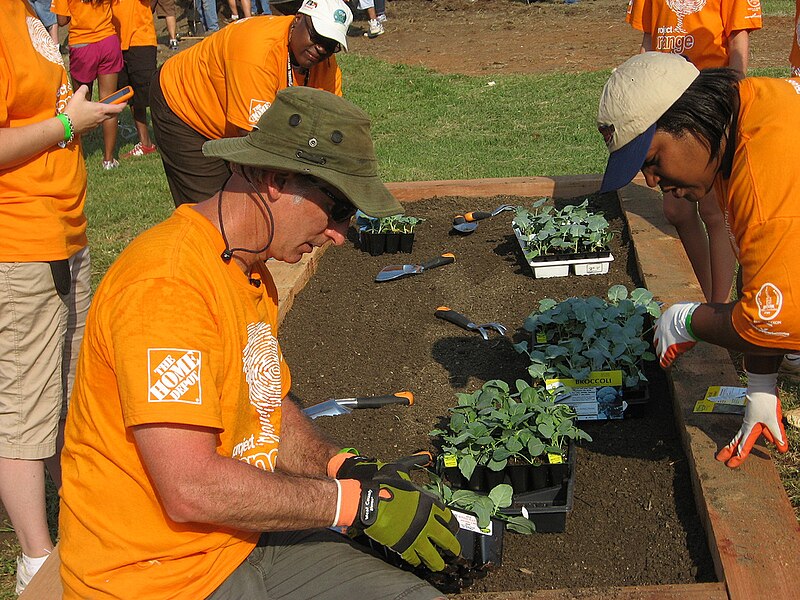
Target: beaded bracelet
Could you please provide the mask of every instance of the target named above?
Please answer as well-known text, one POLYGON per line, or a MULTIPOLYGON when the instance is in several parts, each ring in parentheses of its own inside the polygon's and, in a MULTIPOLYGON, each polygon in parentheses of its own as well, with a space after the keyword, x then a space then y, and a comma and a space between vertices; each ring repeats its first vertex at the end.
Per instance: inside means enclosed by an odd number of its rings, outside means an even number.
POLYGON ((61 113, 55 116, 62 124, 64 128, 64 137, 63 141, 59 142, 58 145, 63 148, 74 140, 74 133, 73 124, 68 114, 64 113, 61 113))

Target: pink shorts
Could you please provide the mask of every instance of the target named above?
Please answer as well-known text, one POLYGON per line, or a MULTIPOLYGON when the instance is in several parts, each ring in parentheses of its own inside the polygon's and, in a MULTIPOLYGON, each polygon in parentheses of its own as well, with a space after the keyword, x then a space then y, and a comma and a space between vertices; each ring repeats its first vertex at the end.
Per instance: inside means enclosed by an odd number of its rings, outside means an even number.
POLYGON ((100 75, 117 73, 123 69, 123 59, 120 41, 118 35, 112 35, 98 42, 76 47, 70 47, 70 74, 76 82, 88 84, 94 81, 100 75))

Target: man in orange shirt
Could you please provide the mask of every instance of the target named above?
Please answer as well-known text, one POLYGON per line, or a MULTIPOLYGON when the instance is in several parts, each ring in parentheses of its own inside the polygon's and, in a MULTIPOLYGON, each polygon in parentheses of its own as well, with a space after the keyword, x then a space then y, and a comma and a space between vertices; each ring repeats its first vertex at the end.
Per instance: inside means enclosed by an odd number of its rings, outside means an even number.
MULTIPOLYGON (((699 69, 722 67, 732 67, 745 76, 748 64, 750 32, 762 27, 760 0, 714 0, 691 2, 680 2, 669 0, 629 0, 626 21, 643 33, 640 52, 653 51, 682 54, 699 69)), ((731 249, 727 229, 713 194, 694 205, 665 192, 663 199, 665 217, 676 229, 706 299, 710 302, 725 302, 729 299, 735 265, 735 258, 731 249)))
POLYGON ((713 188, 735 241, 740 265, 740 299, 726 303, 679 302, 669 307, 656 322, 655 340, 662 367, 669 367, 676 357, 702 340, 744 353, 744 367, 748 377, 747 400, 743 425, 730 443, 716 455, 730 467, 741 465, 761 433, 783 453, 788 449, 777 391, 777 371, 784 353, 800 351, 800 289, 793 275, 797 256, 795 244, 800 231, 800 215, 796 200, 800 168, 800 82, 793 79, 749 78, 741 80, 734 69, 699 70, 679 55, 648 52, 630 59, 613 72, 602 93, 597 123, 611 153, 603 182, 603 189, 613 190, 628 184, 640 169, 649 185, 696 203, 713 188))
POLYGON ((294 264, 318 245, 342 245, 356 208, 376 217, 402 213, 402 208, 380 181, 366 113, 332 93, 300 86, 281 90, 248 136, 209 141, 203 151, 232 163, 233 174, 223 187, 201 203, 180 206, 168 220, 137 237, 108 271, 96 293, 89 316, 66 432, 60 528, 64 598, 294 598, 427 599, 443 597, 439 592, 407 571, 402 571, 351 545, 346 537, 327 528, 352 526, 398 553, 409 562, 443 570, 442 553, 458 554, 457 523, 451 511, 410 483, 395 467, 352 455, 330 442, 287 396, 291 377, 277 340, 278 294, 266 263, 269 258, 294 264))
POLYGON ((149 104, 149 90, 150 82, 156 70, 157 42, 150 6, 150 0, 119 0, 112 5, 113 21, 120 40, 124 65, 119 75, 118 84, 120 88, 130 85, 135 93, 129 103, 139 141, 123 158, 138 157, 153 153, 156 149, 150 137, 147 125, 147 108, 149 104))
POLYGON ((311 86, 341 95, 341 75, 334 54, 347 46, 346 34, 353 14, 342 0, 305 0, 295 16, 268 16, 238 20, 195 46, 167 60, 151 83, 151 114, 165 172, 175 204, 201 201, 220 188, 231 172, 224 160, 202 155, 202 145, 209 140, 243 135, 250 131, 281 89, 296 85, 311 86))

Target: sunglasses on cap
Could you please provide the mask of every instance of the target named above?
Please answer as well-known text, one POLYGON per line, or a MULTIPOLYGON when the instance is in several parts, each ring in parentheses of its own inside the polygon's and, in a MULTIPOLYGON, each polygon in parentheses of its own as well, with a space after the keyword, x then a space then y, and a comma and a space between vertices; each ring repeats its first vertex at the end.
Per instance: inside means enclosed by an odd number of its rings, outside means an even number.
POLYGON ((323 181, 313 177, 307 176, 308 181, 316 188, 323 192, 333 203, 332 207, 328 212, 329 218, 336 223, 342 223, 347 222, 355 215, 357 208, 348 200, 337 196, 325 185, 323 181))
POLYGON ((306 28, 308 32, 310 41, 315 45, 323 49, 328 54, 334 54, 340 52, 342 48, 341 44, 335 40, 321 36, 314 28, 312 19, 308 15, 304 15, 304 20, 306 28))

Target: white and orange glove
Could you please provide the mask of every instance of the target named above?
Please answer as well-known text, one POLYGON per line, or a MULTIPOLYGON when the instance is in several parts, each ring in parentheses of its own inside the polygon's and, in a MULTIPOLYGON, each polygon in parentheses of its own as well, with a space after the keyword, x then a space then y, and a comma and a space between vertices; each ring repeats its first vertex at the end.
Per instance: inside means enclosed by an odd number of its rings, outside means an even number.
POLYGON ((748 378, 747 401, 743 423, 736 435, 716 456, 717 460, 725 462, 727 466, 733 468, 737 467, 746 459, 759 436, 763 434, 766 440, 774 444, 779 452, 784 453, 788 451, 788 442, 782 421, 781 403, 777 395, 777 374, 755 374, 747 373, 748 378))
POLYGON ((694 311, 701 304, 696 302, 679 302, 671 306, 662 313, 655 323, 654 340, 661 367, 666 368, 671 366, 676 357, 694 347, 699 338, 695 336, 691 328, 691 318, 694 311))

